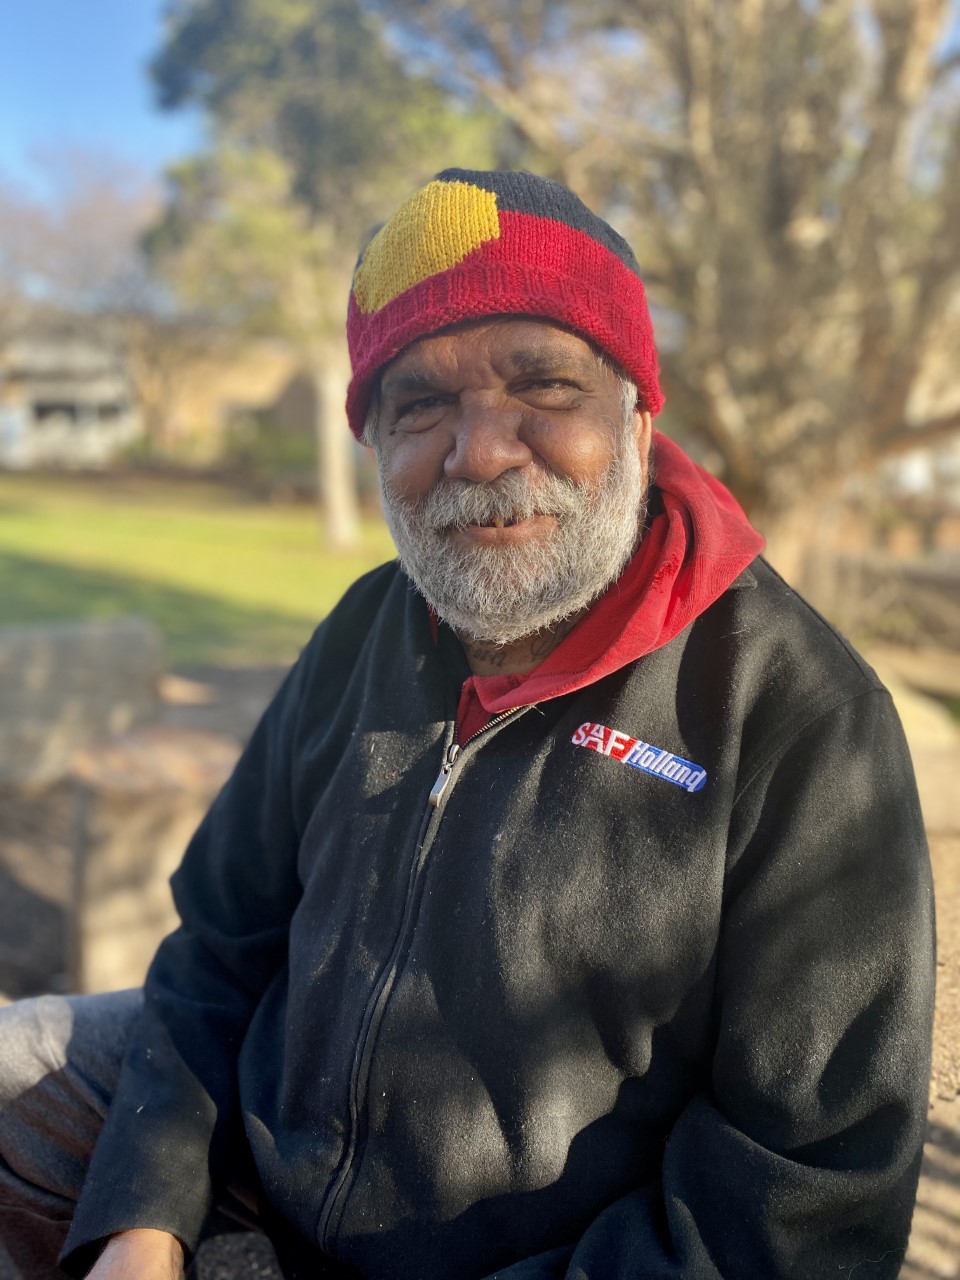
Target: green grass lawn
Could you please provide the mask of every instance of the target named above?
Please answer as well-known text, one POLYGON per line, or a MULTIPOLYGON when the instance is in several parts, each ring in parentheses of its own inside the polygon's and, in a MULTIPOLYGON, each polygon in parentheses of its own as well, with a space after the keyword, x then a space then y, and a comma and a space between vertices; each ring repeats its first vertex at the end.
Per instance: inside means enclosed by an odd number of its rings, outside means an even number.
POLYGON ((269 506, 216 486, 132 478, 39 477, 0 472, 0 625, 130 615, 146 616, 156 622, 166 636, 170 665, 216 664, 284 664, 292 660, 317 623, 357 576, 394 555, 389 535, 380 521, 365 522, 361 548, 352 553, 326 551, 318 514, 311 508, 269 506))

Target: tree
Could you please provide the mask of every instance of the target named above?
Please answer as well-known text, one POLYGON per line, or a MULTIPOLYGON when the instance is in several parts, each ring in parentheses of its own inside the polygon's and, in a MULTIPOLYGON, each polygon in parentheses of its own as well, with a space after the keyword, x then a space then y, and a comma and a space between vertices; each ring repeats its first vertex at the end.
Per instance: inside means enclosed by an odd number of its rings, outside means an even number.
POLYGON ((225 345, 222 334, 199 315, 158 301, 152 284, 130 289, 99 317, 99 328, 121 357, 141 414, 144 441, 148 452, 155 455, 173 451, 175 439, 173 432, 179 392, 185 372, 196 368, 207 357, 222 353, 225 345))
POLYGON ((206 110, 212 125, 212 149, 173 170, 166 214, 151 241, 153 256, 183 297, 222 321, 248 332, 283 334, 297 345, 317 385, 319 466, 331 542, 345 546, 355 539, 356 523, 351 441, 345 426, 344 400, 347 375, 344 321, 351 271, 368 229, 408 190, 457 154, 466 162, 489 163, 490 116, 463 114, 426 78, 410 75, 354 0, 176 0, 167 7, 168 36, 152 67, 161 103, 171 109, 191 102, 206 110))
POLYGON ((122 358, 140 410, 148 449, 163 448, 175 387, 185 367, 193 363, 211 338, 208 331, 196 318, 178 310, 152 274, 142 252, 141 238, 160 208, 160 192, 154 179, 136 166, 100 150, 61 148, 37 154, 34 166, 37 194, 9 184, 0 187, 0 340, 44 321, 97 331, 122 358))
POLYGON ((950 303, 960 284, 960 110, 957 8, 946 0, 600 0, 590 6, 556 0, 528 0, 519 10, 507 0, 379 0, 378 9, 419 49, 420 66, 449 87, 492 104, 539 155, 539 168, 568 183, 622 228, 638 248, 659 320, 665 381, 673 420, 713 455, 717 468, 754 516, 771 530, 857 469, 960 429, 957 412, 914 414, 930 345, 943 341, 950 303))
POLYGON ((351 442, 343 413, 346 385, 342 339, 342 302, 349 286, 349 270, 336 266, 322 227, 309 219, 304 208, 289 199, 291 176, 282 159, 271 150, 223 148, 174 168, 170 174, 170 199, 165 217, 152 231, 147 242, 151 257, 186 309, 211 318, 219 327, 235 334, 269 334, 285 338, 296 348, 313 378, 317 416, 318 475, 331 545, 347 548, 357 539, 357 524, 351 442))
POLYGON ((0 185, 0 274, 10 290, 27 300, 78 312, 95 313, 111 305, 117 292, 128 287, 129 280, 143 271, 138 238, 158 209, 159 193, 156 182, 144 170, 103 150, 67 146, 38 152, 33 159, 34 191, 8 183, 0 185))

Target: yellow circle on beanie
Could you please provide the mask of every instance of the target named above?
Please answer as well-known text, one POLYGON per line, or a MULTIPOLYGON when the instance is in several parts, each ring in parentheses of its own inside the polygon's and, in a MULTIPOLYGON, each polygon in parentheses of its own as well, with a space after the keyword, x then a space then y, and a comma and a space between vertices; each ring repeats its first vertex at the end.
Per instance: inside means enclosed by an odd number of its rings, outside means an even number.
POLYGON ((407 200, 373 238, 364 253, 354 279, 354 296, 362 314, 375 313, 406 290, 436 274, 455 266, 473 251, 500 234, 496 194, 466 182, 433 180, 407 200))

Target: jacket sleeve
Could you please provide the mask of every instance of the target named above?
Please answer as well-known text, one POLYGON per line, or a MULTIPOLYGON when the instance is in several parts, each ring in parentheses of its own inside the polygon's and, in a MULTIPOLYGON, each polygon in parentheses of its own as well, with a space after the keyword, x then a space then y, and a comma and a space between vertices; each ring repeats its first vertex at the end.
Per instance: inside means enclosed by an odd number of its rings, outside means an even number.
POLYGON ((498 1271, 496 1280, 787 1280, 854 1274, 860 1280, 896 1277, 904 1257, 918 1178, 927 1106, 933 995, 932 895, 928 859, 913 776, 899 721, 886 692, 878 688, 843 702, 804 728, 741 786, 729 835, 727 886, 717 954, 716 1042, 709 1088, 691 1100, 675 1122, 665 1147, 660 1185, 641 1188, 608 1206, 575 1245, 498 1271))
POLYGON ((136 1226, 172 1231, 193 1252, 217 1184, 222 1182, 238 1127, 235 1090, 236 1060, 246 1027, 263 992, 285 961, 289 921, 300 896, 291 761, 296 721, 304 693, 307 650, 289 676, 259 724, 235 770, 198 829, 171 884, 182 925, 162 943, 146 978, 144 1011, 132 1034, 112 1105, 94 1154, 61 1262, 69 1274, 83 1275, 107 1236, 136 1226))

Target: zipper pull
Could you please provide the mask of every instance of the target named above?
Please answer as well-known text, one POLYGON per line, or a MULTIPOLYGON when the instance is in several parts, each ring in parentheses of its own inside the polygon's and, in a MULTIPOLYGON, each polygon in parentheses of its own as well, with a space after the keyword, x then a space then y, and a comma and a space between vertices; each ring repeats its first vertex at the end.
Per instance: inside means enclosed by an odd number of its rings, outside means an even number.
POLYGON ((460 749, 459 745, 455 742, 448 747, 442 768, 431 790, 429 797, 429 803, 431 807, 437 807, 441 797, 449 782, 452 768, 460 749))

